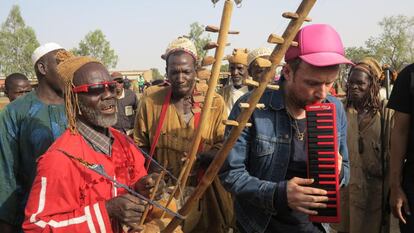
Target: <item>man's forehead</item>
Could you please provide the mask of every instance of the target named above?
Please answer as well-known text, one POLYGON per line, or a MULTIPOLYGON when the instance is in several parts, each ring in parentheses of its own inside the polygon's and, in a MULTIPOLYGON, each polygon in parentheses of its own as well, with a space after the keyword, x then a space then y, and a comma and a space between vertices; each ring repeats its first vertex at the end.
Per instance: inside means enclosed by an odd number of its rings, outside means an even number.
POLYGON ((28 80, 20 79, 15 79, 14 81, 13 79, 11 84, 14 85, 20 85, 18 86, 23 85, 30 85, 30 82, 28 80))
POLYGON ((168 65, 172 65, 186 63, 192 63, 194 62, 194 58, 189 54, 184 52, 177 52, 169 55, 167 61, 168 65))
POLYGON ((175 62, 169 63, 168 68, 168 69, 173 70, 191 69, 194 69, 194 65, 192 63, 188 62, 180 61, 175 62))
POLYGON ((229 63, 229 66, 236 67, 248 67, 246 65, 239 63, 229 63))
POLYGON ((74 82, 81 83, 95 83, 104 81, 111 80, 110 74, 109 73, 107 69, 102 65, 98 63, 89 63, 83 66, 75 73, 74 82))
POLYGON ((335 75, 332 75, 335 73, 332 73, 328 75, 319 75, 321 74, 320 72, 318 76, 318 73, 312 73, 308 72, 310 73, 304 73, 298 78, 306 82, 321 83, 332 82, 336 80, 338 76, 339 72, 335 75))

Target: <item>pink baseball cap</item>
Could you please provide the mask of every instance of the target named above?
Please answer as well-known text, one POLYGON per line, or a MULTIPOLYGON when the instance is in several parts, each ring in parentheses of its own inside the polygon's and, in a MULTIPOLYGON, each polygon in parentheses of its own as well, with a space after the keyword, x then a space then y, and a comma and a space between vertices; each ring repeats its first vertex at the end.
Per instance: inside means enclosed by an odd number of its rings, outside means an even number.
POLYGON ((285 56, 285 61, 289 61, 298 57, 311 65, 320 67, 341 64, 354 64, 346 58, 344 48, 340 37, 334 28, 326 24, 315 24, 306 26, 300 29, 294 40, 298 42, 298 47, 290 46, 285 56))

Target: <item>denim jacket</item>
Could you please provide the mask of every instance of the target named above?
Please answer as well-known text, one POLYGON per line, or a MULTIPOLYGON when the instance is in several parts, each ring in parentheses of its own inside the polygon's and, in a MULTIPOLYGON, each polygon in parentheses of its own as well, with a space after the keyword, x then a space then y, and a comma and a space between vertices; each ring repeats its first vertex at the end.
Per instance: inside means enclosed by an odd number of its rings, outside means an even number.
MULTIPOLYGON (((234 195, 234 206, 237 219, 246 232, 253 232, 264 233, 273 215, 288 210, 286 188, 287 180, 285 179, 289 162, 292 132, 291 121, 286 111, 283 96, 283 91, 266 90, 259 102, 265 104, 265 109, 254 111, 250 119, 252 126, 244 129, 230 153, 220 172, 220 178, 225 188, 234 195)), ((346 140, 346 115, 341 102, 334 97, 327 95, 326 101, 336 104, 338 139, 338 145, 339 151, 343 158, 342 167, 341 185, 347 185, 349 178, 349 164, 346 140)), ((234 120, 240 113, 239 103, 247 101, 251 93, 247 93, 237 101, 232 110, 229 119, 234 120)), ((231 128, 226 129, 227 136, 231 128)))

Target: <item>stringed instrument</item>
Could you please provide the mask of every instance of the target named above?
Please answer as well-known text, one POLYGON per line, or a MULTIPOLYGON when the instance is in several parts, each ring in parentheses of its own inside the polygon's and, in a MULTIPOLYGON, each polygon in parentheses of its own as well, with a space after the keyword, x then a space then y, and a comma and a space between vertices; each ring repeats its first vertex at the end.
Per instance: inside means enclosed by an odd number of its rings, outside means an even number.
MULTIPOLYGON (((182 189, 186 185, 190 172, 194 164, 202 138, 202 133, 207 129, 209 122, 208 122, 210 110, 212 107, 214 96, 216 92, 216 88, 220 73, 220 70, 225 48, 228 44, 227 39, 229 33, 234 34, 238 34, 238 32, 229 30, 231 17, 233 6, 233 2, 230 0, 226 0, 222 15, 220 28, 213 26, 207 26, 205 31, 216 33, 218 32, 217 42, 209 42, 204 48, 205 50, 216 49, 214 58, 212 57, 207 57, 202 60, 205 65, 213 64, 211 72, 206 69, 202 69, 198 70, 198 76, 199 80, 196 86, 196 91, 200 93, 198 96, 195 92, 194 102, 201 103, 200 107, 202 107, 201 112, 201 116, 198 128, 197 128, 193 137, 192 145, 188 155, 189 163, 181 180, 182 189), (199 95, 204 93, 206 95, 199 95), (206 88, 207 92, 205 93, 206 88)), ((197 111, 197 108, 192 110, 197 111)))
MULTIPOLYGON (((266 88, 277 89, 280 87, 273 85, 269 86, 270 81, 274 78, 276 68, 279 66, 286 52, 290 46, 297 46, 297 42, 292 42, 304 21, 311 21, 307 16, 317 0, 303 0, 295 13, 288 12, 283 14, 282 16, 291 20, 282 36, 271 34, 268 39, 269 43, 277 44, 270 57, 268 65, 270 65, 268 70, 260 82, 250 80, 246 84, 255 88, 247 103, 242 103, 241 107, 242 111, 236 121, 225 121, 225 123, 233 126, 222 147, 210 165, 193 193, 184 205, 178 212, 184 216, 187 216, 217 175, 225 160, 230 151, 239 137, 242 131, 246 126, 251 115, 256 108, 259 101, 266 88)), ((228 23, 223 22, 226 18, 225 13, 230 14, 232 7, 232 0, 226 0, 223 12, 222 24, 219 31, 228 31, 228 23)), ((162 232, 165 233, 171 233, 179 226, 182 221, 178 218, 174 218, 171 222, 162 232)), ((216 71, 218 77, 219 68, 213 71, 210 82, 215 82, 218 80, 213 78, 216 71)), ((209 92, 214 91, 209 86, 209 92)), ((215 87, 216 84, 208 83, 215 87)), ((216 56, 220 48, 216 50, 216 56)), ((226 38, 227 33, 222 36, 226 38)), ((228 22, 230 17, 226 17, 228 22)), ((220 42, 226 43, 224 40, 220 42)))
MULTIPOLYGON (((234 31, 229 31, 230 21, 233 5, 232 0, 227 0, 224 6, 220 28, 213 26, 207 26, 205 30, 210 32, 217 33, 218 31, 218 37, 217 42, 211 42, 203 46, 205 50, 215 49, 215 57, 207 56, 202 61, 202 65, 205 66, 213 65, 212 70, 200 67, 197 71, 197 78, 194 92, 192 98, 193 104, 192 111, 194 114, 194 119, 198 122, 198 126, 195 127, 195 131, 191 145, 187 158, 179 175, 177 183, 173 190, 165 204, 166 207, 174 209, 177 205, 177 199, 183 199, 179 197, 182 196, 192 168, 196 160, 202 139, 202 134, 209 126, 209 110, 215 107, 212 106, 216 93, 216 88, 220 73, 221 63, 224 53, 225 46, 228 46, 227 39, 228 34, 237 34, 240 32, 234 31)), ((145 215, 141 221, 141 225, 145 222, 145 228, 144 232, 159 232, 160 229, 163 229, 166 219, 171 219, 172 216, 166 216, 164 211, 156 208, 154 208, 148 218, 149 222, 145 221, 147 216, 145 215)), ((145 212, 148 213, 147 209, 145 212)))

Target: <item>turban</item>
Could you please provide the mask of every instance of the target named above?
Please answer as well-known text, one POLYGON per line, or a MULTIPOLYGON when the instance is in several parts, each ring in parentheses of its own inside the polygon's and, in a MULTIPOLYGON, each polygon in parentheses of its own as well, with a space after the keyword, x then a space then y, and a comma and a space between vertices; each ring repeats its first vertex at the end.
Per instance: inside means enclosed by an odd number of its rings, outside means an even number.
POLYGON ((270 55, 272 52, 272 50, 268 48, 262 47, 260 48, 255 49, 248 53, 247 61, 247 65, 250 66, 252 62, 253 62, 258 58, 264 56, 270 56, 270 55))
POLYGON ((76 131, 76 122, 75 118, 77 109, 79 109, 78 106, 77 96, 73 94, 72 87, 73 89, 73 83, 74 73, 78 70, 83 66, 89 63, 101 63, 97 60, 93 58, 89 57, 81 56, 75 56, 69 52, 65 51, 59 51, 56 56, 58 62, 57 71, 59 75, 63 82, 64 86, 65 101, 66 113, 68 122, 68 126, 72 133, 76 131))
POLYGON ((379 63, 378 61, 371 57, 365 57, 354 66, 353 69, 356 69, 362 71, 366 73, 378 81, 381 81, 384 77, 382 68, 379 63))
POLYGON ((113 72, 111 75, 112 78, 115 79, 119 78, 123 78, 123 75, 119 72, 113 72))
POLYGON ((242 64, 246 66, 247 66, 248 49, 234 49, 232 54, 228 59, 229 63, 233 63, 242 64))
POLYGON ((175 52, 180 51, 186 52, 187 53, 193 57, 197 62, 198 59, 197 50, 193 42, 187 38, 183 37, 178 37, 178 38, 169 43, 169 44, 165 52, 162 57, 163 59, 167 60, 169 55, 170 55, 175 52))

